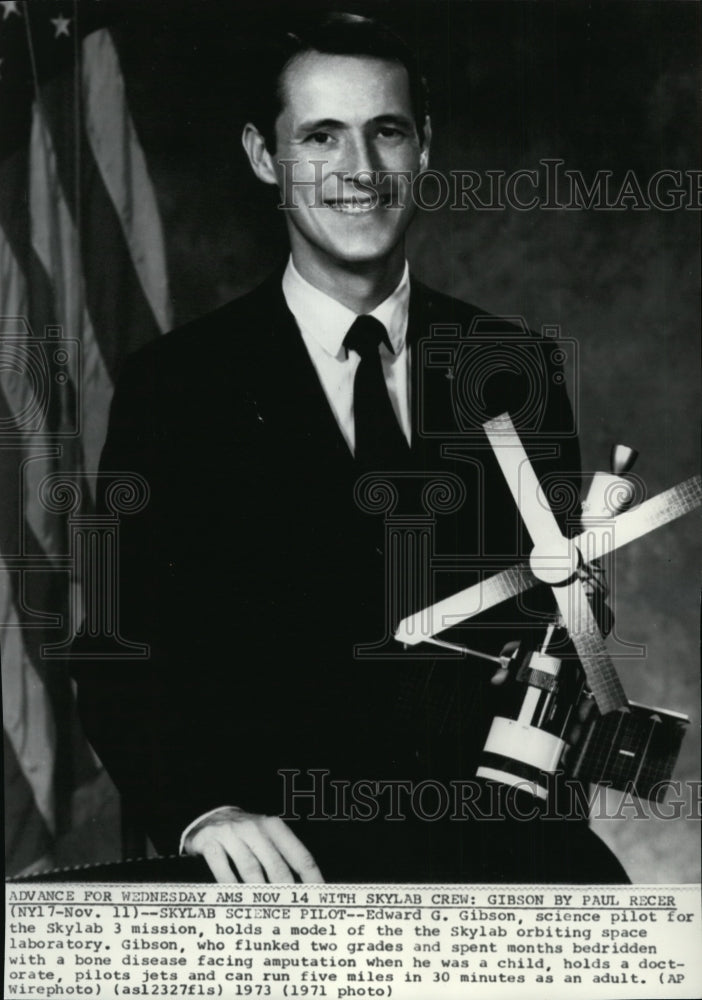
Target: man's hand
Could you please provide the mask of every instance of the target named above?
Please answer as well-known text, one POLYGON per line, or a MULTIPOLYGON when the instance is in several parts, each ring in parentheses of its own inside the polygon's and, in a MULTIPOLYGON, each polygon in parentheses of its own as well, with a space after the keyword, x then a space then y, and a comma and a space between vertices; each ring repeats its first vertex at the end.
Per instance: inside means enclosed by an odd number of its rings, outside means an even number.
POLYGON ((218 883, 240 882, 249 883, 294 883, 296 874, 301 882, 322 883, 324 879, 313 857, 297 837, 279 817, 248 813, 237 807, 226 806, 206 816, 188 832, 183 845, 184 852, 191 855, 202 855, 218 883))

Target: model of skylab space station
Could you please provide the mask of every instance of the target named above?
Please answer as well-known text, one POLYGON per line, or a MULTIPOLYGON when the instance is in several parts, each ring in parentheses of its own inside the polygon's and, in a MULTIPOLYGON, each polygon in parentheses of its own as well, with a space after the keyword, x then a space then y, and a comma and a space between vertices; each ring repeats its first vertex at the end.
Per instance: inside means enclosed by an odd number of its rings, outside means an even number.
POLYGON ((540 492, 540 484, 508 412, 482 424, 534 546, 528 559, 401 620, 394 637, 408 647, 425 641, 472 655, 468 648, 437 638, 444 631, 541 583, 551 586, 558 611, 539 650, 515 649, 509 657, 490 657, 508 671, 512 697, 504 716, 494 717, 476 776, 525 789, 542 800, 548 796, 548 776, 558 771, 568 753, 568 774, 579 781, 601 783, 630 792, 641 798, 661 799, 673 770, 688 720, 686 715, 633 703, 627 698, 588 601, 582 569, 653 530, 688 513, 702 504, 702 485, 699 475, 631 508, 632 482, 625 478, 637 454, 622 445, 613 448, 611 473, 596 472, 583 507, 582 532, 573 538, 564 538, 554 515, 540 492), (566 629, 578 658, 559 658, 548 651, 554 632, 566 629), (594 699, 594 710, 589 713, 574 746, 567 743, 585 699, 594 699))

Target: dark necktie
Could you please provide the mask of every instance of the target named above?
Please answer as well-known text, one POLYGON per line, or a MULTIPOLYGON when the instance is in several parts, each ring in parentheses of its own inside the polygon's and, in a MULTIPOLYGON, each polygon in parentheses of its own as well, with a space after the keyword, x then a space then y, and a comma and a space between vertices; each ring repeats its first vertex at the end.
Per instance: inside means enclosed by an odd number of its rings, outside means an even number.
POLYGON ((352 349, 361 357, 354 379, 353 402, 355 429, 355 459, 368 468, 380 470, 395 467, 406 459, 409 453, 408 445, 394 412, 385 381, 379 350, 381 341, 393 352, 383 323, 369 315, 360 315, 354 322, 343 341, 348 354, 352 349))

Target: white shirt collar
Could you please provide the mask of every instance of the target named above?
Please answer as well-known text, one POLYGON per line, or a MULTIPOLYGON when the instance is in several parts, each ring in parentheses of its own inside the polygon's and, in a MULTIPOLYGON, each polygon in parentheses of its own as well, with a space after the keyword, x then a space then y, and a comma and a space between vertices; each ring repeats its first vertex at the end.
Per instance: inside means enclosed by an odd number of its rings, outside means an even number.
MULTIPOLYGON (((301 328, 313 336, 326 352, 335 357, 345 357, 343 341, 357 314, 330 296, 316 288, 301 276, 290 257, 283 278, 282 287, 287 304, 301 328)), ((406 261, 403 276, 394 291, 370 313, 382 323, 386 330, 395 355, 399 355, 403 349, 407 328, 410 288, 409 267, 406 261)))

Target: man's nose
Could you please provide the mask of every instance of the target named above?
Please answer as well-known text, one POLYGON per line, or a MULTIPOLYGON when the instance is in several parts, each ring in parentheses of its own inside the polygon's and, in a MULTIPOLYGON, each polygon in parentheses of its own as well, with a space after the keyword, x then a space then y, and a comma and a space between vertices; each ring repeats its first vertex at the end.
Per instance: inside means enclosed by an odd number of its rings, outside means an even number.
POLYGON ((351 135, 349 139, 346 152, 345 173, 345 179, 349 180, 356 177, 360 180, 367 182, 374 179, 376 172, 380 169, 381 165, 377 152, 372 141, 364 135, 351 135))

